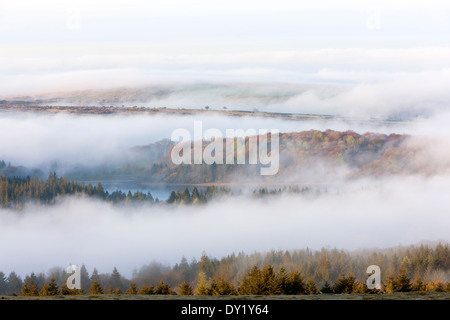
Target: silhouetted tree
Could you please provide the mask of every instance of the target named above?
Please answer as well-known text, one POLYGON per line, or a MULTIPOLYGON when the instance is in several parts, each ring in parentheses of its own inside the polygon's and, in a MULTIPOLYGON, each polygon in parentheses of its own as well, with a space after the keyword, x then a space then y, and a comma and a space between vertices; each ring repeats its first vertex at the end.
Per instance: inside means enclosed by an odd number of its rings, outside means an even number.
MULTIPOLYGON (((2 272, 0 270, 0 293, 1 295, 6 294, 6 293, 8 289, 8 283, 6 277, 6 275, 2 272)), ((0 165, 1 167, 1 163, 0 165)))
POLYGON ((116 267, 114 267, 112 274, 110 278, 109 284, 112 288, 114 290, 120 289, 121 292, 123 290, 122 285, 123 287, 122 283, 121 276, 116 267))

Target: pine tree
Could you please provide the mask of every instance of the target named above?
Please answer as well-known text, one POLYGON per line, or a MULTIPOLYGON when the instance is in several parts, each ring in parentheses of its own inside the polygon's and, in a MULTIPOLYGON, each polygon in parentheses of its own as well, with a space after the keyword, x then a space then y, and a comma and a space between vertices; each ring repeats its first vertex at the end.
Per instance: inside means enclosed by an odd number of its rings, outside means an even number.
MULTIPOLYGON (((261 273, 262 279, 261 278, 262 283, 261 283, 264 288, 263 290, 263 294, 268 295, 277 295, 282 294, 282 289, 280 285, 281 285, 272 265, 270 264, 263 268, 261 273)), ((283 279, 285 285, 285 279, 283 279)))
POLYGON ((115 288, 114 290, 110 284, 106 289, 105 292, 107 294, 114 294, 115 292, 115 288))
POLYGON ((61 286, 60 291, 61 295, 72 295, 76 294, 76 290, 72 290, 68 288, 67 284, 64 282, 61 286))
POLYGON ((106 197, 105 196, 104 189, 100 181, 99 183, 98 181, 96 189, 98 196, 100 196, 102 198, 106 197))
POLYGON ((135 295, 138 293, 138 290, 135 282, 131 282, 129 287, 127 291, 126 290, 126 294, 135 295))
POLYGON ((235 287, 229 282, 224 278, 220 278, 216 284, 215 286, 215 290, 212 293, 212 295, 237 295, 237 291, 235 287))
POLYGON ((208 288, 207 284, 206 275, 204 272, 200 272, 199 275, 199 280, 197 284, 197 287, 195 291, 195 295, 208 295, 208 288))
POLYGON ((122 289, 122 283, 121 276, 116 267, 114 267, 109 283, 113 290, 117 290, 118 287, 121 291, 122 289))
POLYGON ((155 294, 162 295, 167 295, 172 293, 171 289, 169 285, 165 284, 163 280, 161 280, 159 284, 156 287, 154 291, 155 294))
POLYGON ((22 286, 21 291, 21 295, 24 296, 31 296, 30 291, 27 279, 26 278, 22 286))
POLYGON ((188 282, 184 281, 180 286, 180 294, 183 295, 193 295, 193 291, 192 287, 188 282))
POLYGON ((315 283, 312 278, 308 281, 306 288, 306 294, 312 295, 319 294, 320 292, 317 288, 315 283))
POLYGON ((195 187, 194 186, 192 193, 192 203, 195 204, 199 203, 200 201, 200 194, 197 188, 195 187))
POLYGON ((273 294, 286 294, 288 282, 288 277, 286 273, 286 271, 284 267, 281 267, 276 277, 276 281, 275 279, 276 284, 274 286, 274 290, 273 294))
POLYGON ((59 294, 58 286, 55 278, 51 278, 50 283, 48 284, 45 282, 40 292, 40 295, 43 296, 54 296, 59 294))
POLYGON ((242 295, 260 295, 264 294, 264 290, 265 286, 262 282, 261 280, 262 276, 262 273, 260 269, 255 265, 242 279, 239 288, 239 293, 242 295))
POLYGON ((133 198, 130 190, 129 190, 127 195, 126 198, 126 204, 130 204, 132 200, 132 198, 133 198))
POLYGON ((352 292, 353 293, 364 294, 373 293, 379 290, 375 289, 372 289, 372 290, 368 288, 366 283, 364 282, 360 282, 356 283, 352 292))
POLYGON ((100 284, 97 279, 94 279, 92 283, 91 287, 89 291, 92 294, 103 294, 103 290, 100 284))
POLYGON ((90 279, 91 285, 92 283, 92 282, 96 280, 99 281, 99 276, 98 271, 95 267, 94 269, 90 279))
POLYGON ((333 292, 337 294, 348 294, 352 293, 355 287, 355 279, 353 275, 351 273, 348 277, 343 273, 342 272, 340 276, 337 280, 333 288, 333 292))
POLYGON ((395 291, 400 292, 407 292, 411 291, 411 285, 410 280, 407 275, 407 272, 405 268, 401 268, 396 278, 396 284, 395 291))
POLYGON ((30 296, 39 296, 39 288, 35 282, 35 279, 33 278, 31 278, 28 288, 28 292, 30 296))
POLYGON ((50 296, 49 291, 49 287, 47 283, 46 281, 41 289, 40 294, 38 295, 43 296, 50 296))
POLYGON ((171 192, 169 197, 167 201, 167 203, 171 204, 176 203, 177 197, 175 191, 171 190, 173 191, 171 192))
POLYGON ((185 189, 182 194, 181 197, 181 204, 191 204, 191 196, 188 188, 185 188, 185 189))
POLYGON ((320 290, 323 294, 329 294, 333 293, 333 290, 331 286, 328 282, 329 281, 326 281, 320 290))
POLYGON ((6 294, 6 293, 8 289, 8 283, 6 277, 6 275, 2 272, 0 270, 0 295, 6 294))
POLYGON ((419 275, 415 280, 413 284, 412 285, 411 290, 414 291, 426 291, 426 289, 427 283, 423 281, 421 277, 419 275))
POLYGON ((306 286, 303 279, 301 275, 298 271, 294 271, 288 276, 285 292, 285 294, 292 295, 296 295, 305 294, 306 292, 306 286))
POLYGON ((81 289, 86 290, 88 290, 89 289, 91 285, 91 281, 89 277, 89 274, 84 264, 83 263, 80 269, 80 275, 81 289))
POLYGON ((386 285, 386 290, 385 288, 386 293, 392 293, 396 292, 396 282, 393 276, 394 275, 390 275, 388 279, 388 281, 386 285))
POLYGON ((138 294, 143 295, 149 295, 154 294, 154 289, 152 285, 148 286, 144 285, 142 285, 138 293, 138 294))
POLYGON ((214 278, 210 280, 209 287, 207 289, 207 295, 221 295, 217 293, 217 284, 214 278))

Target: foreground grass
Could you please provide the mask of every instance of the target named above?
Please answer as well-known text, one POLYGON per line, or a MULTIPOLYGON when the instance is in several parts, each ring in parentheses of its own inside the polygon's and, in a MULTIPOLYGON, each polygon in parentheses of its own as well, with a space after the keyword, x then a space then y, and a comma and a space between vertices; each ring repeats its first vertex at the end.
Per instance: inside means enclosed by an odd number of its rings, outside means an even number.
POLYGON ((275 296, 257 295, 223 296, 194 296, 172 295, 139 295, 117 294, 87 295, 68 295, 46 296, 42 297, 36 296, 0 296, 0 300, 450 300, 450 293, 442 292, 411 292, 407 293, 377 294, 329 294, 307 295, 279 295, 275 296))

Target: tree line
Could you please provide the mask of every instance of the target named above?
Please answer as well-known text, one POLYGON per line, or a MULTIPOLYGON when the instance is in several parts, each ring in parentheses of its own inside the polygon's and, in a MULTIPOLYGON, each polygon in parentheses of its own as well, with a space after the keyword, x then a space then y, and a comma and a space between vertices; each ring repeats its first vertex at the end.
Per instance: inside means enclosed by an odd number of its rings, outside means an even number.
POLYGON ((131 204, 144 203, 155 204, 159 203, 176 204, 200 204, 205 203, 213 197, 217 197, 221 195, 227 195, 231 193, 230 189, 211 186, 207 187, 205 191, 194 188, 191 193, 187 187, 182 191, 171 191, 168 201, 161 201, 157 198, 155 199, 150 192, 145 193, 138 191, 128 193, 118 190, 111 192, 105 191, 101 183, 99 181, 96 186, 82 182, 70 181, 66 178, 62 177, 57 177, 55 173, 50 173, 47 180, 41 179, 37 177, 7 177, 4 172, 0 177, 0 207, 22 209, 25 202, 33 202, 39 204, 54 204, 58 198, 67 195, 82 195, 95 198, 100 199, 113 204, 131 204))
POLYGON ((450 256, 449 245, 440 243, 435 246, 422 245, 392 248, 386 250, 351 253, 334 249, 324 249, 314 252, 308 249, 292 251, 272 251, 265 254, 257 253, 249 255, 242 253, 230 255, 221 259, 210 258, 204 253, 199 261, 193 259, 190 263, 184 258, 172 268, 155 263, 142 267, 134 272, 130 280, 122 276, 115 267, 111 274, 97 272, 96 267, 90 276, 84 264, 80 269, 81 281, 81 290, 69 290, 66 283, 68 276, 63 268, 55 268, 46 274, 29 274, 23 280, 13 271, 8 276, 0 271, 0 294, 35 296, 79 294, 170 294, 193 295, 284 295, 319 294, 386 293, 420 291, 450 292, 449 276, 450 256), (368 276, 365 272, 369 264, 376 264, 380 266, 382 274, 382 290, 368 289, 366 282, 368 276))
MULTIPOLYGON (((43 204, 47 205, 55 203, 59 197, 67 195, 82 195, 103 200, 113 204, 137 204, 141 203, 154 204, 189 205, 197 205, 205 204, 212 199, 218 199, 225 196, 236 195, 242 195, 242 190, 233 191, 225 187, 208 186, 203 189, 195 187, 190 191, 187 187, 182 190, 172 190, 167 200, 162 200, 153 197, 150 192, 145 193, 140 191, 130 192, 132 191, 124 192, 120 190, 116 190, 111 193, 105 190, 99 181, 97 185, 87 184, 83 182, 71 181, 64 177, 57 177, 55 173, 50 173, 47 180, 41 179, 35 176, 35 178, 14 176, 15 177, 7 177, 4 172, 0 177, 0 207, 22 209, 25 202, 33 202, 40 205, 43 204)), ((267 187, 255 189, 252 194, 253 198, 261 198, 267 196, 274 196, 286 193, 289 194, 320 194, 320 190, 314 190, 307 187, 297 188, 299 187, 287 187, 268 189, 267 187)))

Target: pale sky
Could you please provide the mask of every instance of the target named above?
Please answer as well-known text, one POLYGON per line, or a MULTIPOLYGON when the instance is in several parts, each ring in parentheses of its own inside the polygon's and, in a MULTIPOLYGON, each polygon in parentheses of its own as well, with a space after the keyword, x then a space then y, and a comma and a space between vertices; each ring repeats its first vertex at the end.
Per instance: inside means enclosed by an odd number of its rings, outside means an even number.
POLYGON ((450 4, 445 1, 291 1, 287 0, 269 1, 243 0, 213 1, 200 0, 194 1, 177 0, 159 1, 127 0, 110 1, 2 0, 0 4, 0 96, 98 88, 194 82, 234 82, 331 83, 361 85, 376 85, 414 79, 419 83, 441 83, 448 78, 450 63, 450 4))

